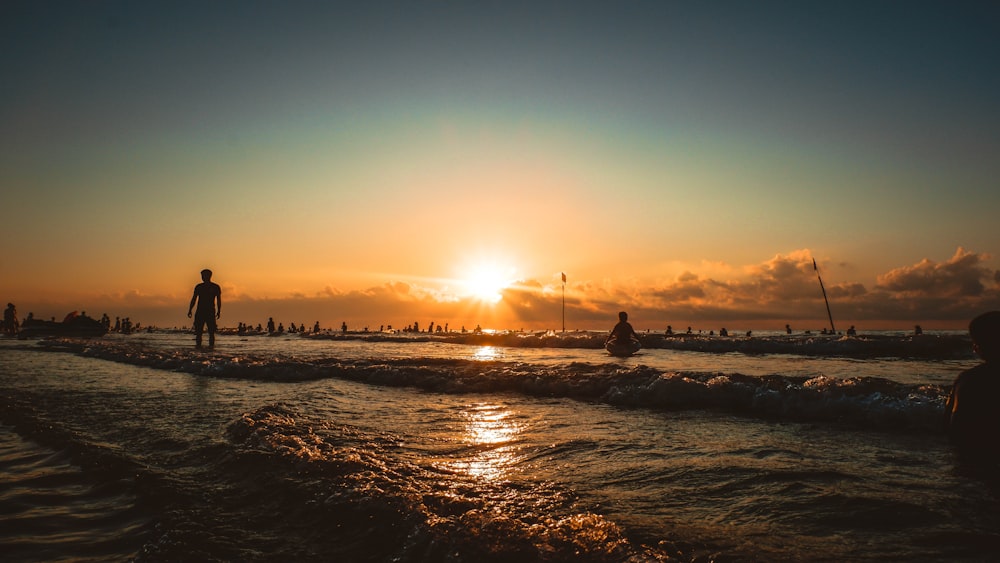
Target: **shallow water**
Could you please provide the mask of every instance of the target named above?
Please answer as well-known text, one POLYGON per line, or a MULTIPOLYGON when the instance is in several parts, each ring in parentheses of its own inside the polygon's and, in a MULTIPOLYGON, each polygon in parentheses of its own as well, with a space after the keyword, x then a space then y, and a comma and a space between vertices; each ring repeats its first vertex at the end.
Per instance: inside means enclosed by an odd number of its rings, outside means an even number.
POLYGON ((982 560, 1000 554, 1000 520, 995 483, 960 467, 937 425, 948 381, 974 361, 695 352, 654 348, 620 361, 590 349, 486 346, 430 341, 309 340, 300 337, 221 336, 215 351, 195 351, 184 334, 142 334, 88 342, 0 341, 0 414, 4 474, 14 476, 0 493, 5 545, 15 545, 13 560, 319 560, 384 561, 659 560, 704 561, 982 560), (33 472, 58 475, 39 496, 24 492, 33 472), (37 504, 59 508, 26 519, 37 504))

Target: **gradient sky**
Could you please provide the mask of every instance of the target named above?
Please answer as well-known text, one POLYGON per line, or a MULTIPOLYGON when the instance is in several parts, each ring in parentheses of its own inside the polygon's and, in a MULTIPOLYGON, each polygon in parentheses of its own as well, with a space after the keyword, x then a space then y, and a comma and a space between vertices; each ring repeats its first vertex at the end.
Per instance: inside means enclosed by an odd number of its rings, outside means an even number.
POLYGON ((434 322, 504 328, 559 328, 564 271, 568 328, 602 328, 627 308, 638 328, 719 327, 824 326, 826 313, 811 259, 817 259, 838 325, 962 327, 976 312, 1000 307, 1000 229, 1000 8, 995 2, 348 2, 14 2, 0 4, 0 207, 3 213, 0 297, 45 318, 78 309, 168 326, 185 325, 188 298, 202 267, 212 268, 224 291, 223 324, 275 320, 353 326, 434 322), (497 303, 472 296, 465 281, 485 267, 509 282, 497 303))

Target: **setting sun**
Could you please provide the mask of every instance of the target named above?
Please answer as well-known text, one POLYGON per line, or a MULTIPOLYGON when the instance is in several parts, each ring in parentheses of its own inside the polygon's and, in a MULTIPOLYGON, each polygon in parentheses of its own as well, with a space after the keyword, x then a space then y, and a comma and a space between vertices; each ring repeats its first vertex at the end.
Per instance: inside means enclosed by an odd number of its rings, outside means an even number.
POLYGON ((463 281, 467 295, 484 302, 497 303, 502 299, 502 290, 509 286, 513 280, 513 269, 501 267, 495 264, 481 263, 471 268, 463 281))

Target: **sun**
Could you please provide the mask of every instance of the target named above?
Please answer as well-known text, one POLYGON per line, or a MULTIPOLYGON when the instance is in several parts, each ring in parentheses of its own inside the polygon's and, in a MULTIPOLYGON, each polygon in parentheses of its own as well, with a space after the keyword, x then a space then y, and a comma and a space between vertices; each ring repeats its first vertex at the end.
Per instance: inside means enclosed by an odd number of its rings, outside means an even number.
POLYGON ((465 275, 463 283, 467 295, 478 300, 489 303, 496 303, 502 300, 502 291, 513 283, 513 270, 488 263, 481 263, 470 268, 465 275))

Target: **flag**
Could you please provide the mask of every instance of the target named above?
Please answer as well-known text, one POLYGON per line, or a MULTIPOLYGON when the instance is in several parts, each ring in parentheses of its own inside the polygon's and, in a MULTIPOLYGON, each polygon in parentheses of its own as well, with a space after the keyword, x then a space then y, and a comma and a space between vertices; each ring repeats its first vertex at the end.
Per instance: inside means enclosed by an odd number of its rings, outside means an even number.
POLYGON ((561 275, 562 282, 565 283, 566 283, 567 279, 566 275, 567 274, 563 273, 561 275))

